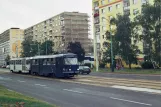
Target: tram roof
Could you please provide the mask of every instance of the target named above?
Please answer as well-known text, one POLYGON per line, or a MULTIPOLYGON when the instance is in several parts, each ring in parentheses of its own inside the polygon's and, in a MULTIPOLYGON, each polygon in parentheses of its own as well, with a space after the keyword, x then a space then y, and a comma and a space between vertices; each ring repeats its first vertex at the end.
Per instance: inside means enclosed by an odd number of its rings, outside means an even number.
POLYGON ((68 55, 71 56, 69 55, 73 56, 77 54, 69 53, 65 53, 67 54, 63 54, 49 55, 44 55, 31 57, 19 58, 14 58, 10 60, 17 60, 28 59, 26 60, 31 59, 35 59, 48 58, 56 58, 57 57, 68 56, 68 55))
POLYGON ((40 59, 43 58, 41 59, 46 58, 53 58, 67 56, 71 56, 69 55, 73 56, 77 54, 70 53, 66 53, 68 54, 62 54, 50 55, 44 55, 32 57, 31 59, 40 59))

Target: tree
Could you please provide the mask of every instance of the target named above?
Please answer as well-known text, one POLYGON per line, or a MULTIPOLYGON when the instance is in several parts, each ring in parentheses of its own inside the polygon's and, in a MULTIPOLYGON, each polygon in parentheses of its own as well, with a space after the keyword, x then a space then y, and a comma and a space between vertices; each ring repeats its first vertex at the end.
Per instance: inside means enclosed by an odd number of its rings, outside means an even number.
POLYGON ((8 54, 5 59, 6 64, 9 65, 10 57, 8 54))
POLYGON ((38 50, 34 50, 38 48, 35 48, 35 45, 31 45, 35 43, 29 38, 26 38, 22 43, 22 50, 21 57, 30 57, 36 55, 37 51, 38 50))
POLYGON ((43 42, 40 47, 41 51, 41 55, 50 55, 54 53, 53 49, 54 43, 50 40, 46 40, 48 41, 43 42))
POLYGON ((70 52, 76 54, 78 58, 79 63, 80 62, 84 61, 85 51, 82 47, 80 43, 81 42, 69 42, 68 45, 67 50, 68 48, 68 52, 70 52))
POLYGON ((160 27, 161 21, 160 22, 161 12, 161 1, 159 0, 155 0, 155 1, 154 5, 147 4, 143 6, 142 13, 142 14, 137 17, 136 20, 136 21, 140 22, 138 23, 143 29, 143 35, 142 33, 141 38, 144 42, 145 47, 144 50, 144 54, 145 54, 148 61, 156 61, 161 67, 161 34, 160 30, 161 26, 160 27))
POLYGON ((135 45, 132 40, 133 40, 134 35, 137 35, 134 32, 134 27, 135 27, 133 23, 131 22, 129 17, 126 15, 118 15, 117 19, 115 21, 116 28, 116 32, 114 36, 117 46, 118 46, 116 50, 116 53, 122 57, 124 61, 128 64, 130 69, 131 69, 131 65, 132 63, 136 63, 137 61, 137 56, 138 50, 139 52, 137 45, 136 47, 136 43, 135 45))

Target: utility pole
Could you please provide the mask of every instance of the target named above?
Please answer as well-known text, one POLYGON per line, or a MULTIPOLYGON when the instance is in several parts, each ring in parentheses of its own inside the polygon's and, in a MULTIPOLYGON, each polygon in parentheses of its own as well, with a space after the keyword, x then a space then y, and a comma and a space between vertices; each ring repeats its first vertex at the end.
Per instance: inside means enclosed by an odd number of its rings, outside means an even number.
POLYGON ((47 38, 45 38, 46 48, 46 56, 47 54, 47 38))
POLYGON ((40 55, 40 47, 38 42, 37 46, 38 44, 38 55, 40 55))
POLYGON ((114 62, 113 49, 113 41, 111 31, 111 20, 109 20, 104 17, 103 18, 109 22, 109 33, 110 39, 111 43, 110 41, 111 54, 111 71, 114 72, 114 62))
POLYGON ((18 47, 16 43, 16 56, 18 59, 18 47))
POLYGON ((94 44, 95 50, 94 48, 94 53, 96 60, 96 72, 98 72, 99 68, 98 54, 98 53, 97 50, 98 52, 97 48, 98 44, 97 46, 98 42, 97 44, 97 33, 100 33, 96 31, 98 30, 97 29, 99 25, 98 26, 99 20, 98 22, 99 18, 99 7, 95 7, 94 12, 94 19, 93 17, 94 21, 94 29, 93 27, 94 31, 93 33, 94 35, 94 44))
POLYGON ((96 72, 98 72, 99 68, 98 67, 99 63, 98 62, 98 58, 97 45, 97 34, 96 33, 98 32, 95 31, 96 27, 95 29, 96 26, 94 24, 94 37, 95 35, 94 39, 95 37, 94 41, 95 49, 94 50, 96 61, 96 72))
POLYGON ((111 46, 111 71, 114 72, 114 67, 113 54, 113 41, 111 33, 111 25, 109 21, 109 25, 110 29, 109 27, 110 31, 109 30, 110 34, 109 32, 110 36, 111 46))

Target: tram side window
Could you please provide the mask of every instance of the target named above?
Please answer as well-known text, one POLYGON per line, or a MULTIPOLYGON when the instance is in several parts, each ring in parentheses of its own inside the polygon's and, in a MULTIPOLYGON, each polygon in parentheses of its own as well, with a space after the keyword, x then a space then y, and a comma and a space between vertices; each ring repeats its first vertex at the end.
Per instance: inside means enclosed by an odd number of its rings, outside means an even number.
POLYGON ((56 62, 55 58, 51 58, 51 65, 55 65, 56 63, 56 62))
POLYGON ((40 60, 36 59, 35 61, 35 65, 38 65, 38 61, 40 60))
POLYGON ((47 63, 47 59, 43 59, 43 65, 46 65, 47 63))
POLYGON ((14 62, 15 61, 10 61, 10 65, 11 63, 13 66, 14 62))
POLYGON ((16 60, 16 64, 19 65, 21 64, 21 60, 16 60))
POLYGON ((35 60, 32 60, 32 64, 35 65, 35 60))
POLYGON ((51 65, 51 59, 47 59, 47 65, 51 65))
POLYGON ((30 64, 30 60, 26 60, 26 63, 27 65, 30 64))

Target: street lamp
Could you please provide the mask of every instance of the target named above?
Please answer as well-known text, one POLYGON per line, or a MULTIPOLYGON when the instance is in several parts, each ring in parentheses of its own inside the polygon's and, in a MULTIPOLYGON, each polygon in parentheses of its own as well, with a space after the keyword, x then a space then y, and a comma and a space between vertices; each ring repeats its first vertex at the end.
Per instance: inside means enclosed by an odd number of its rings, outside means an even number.
POLYGON ((47 40, 49 40, 49 38, 45 37, 45 41, 46 49, 46 56, 48 53, 48 49, 47 51, 48 45, 47 47, 48 43, 47 45, 47 40))
POLYGON ((16 51, 16 56, 18 59, 18 45, 16 44, 15 43, 16 47, 15 45, 16 51))
POLYGON ((111 23, 110 25, 111 21, 110 23, 111 20, 109 20, 104 17, 102 18, 106 20, 109 22, 109 34, 111 43, 110 41, 111 45, 111 48, 110 46, 111 50, 111 71, 114 72, 114 62, 113 57, 114 59, 113 52, 113 42, 111 32, 111 23))

